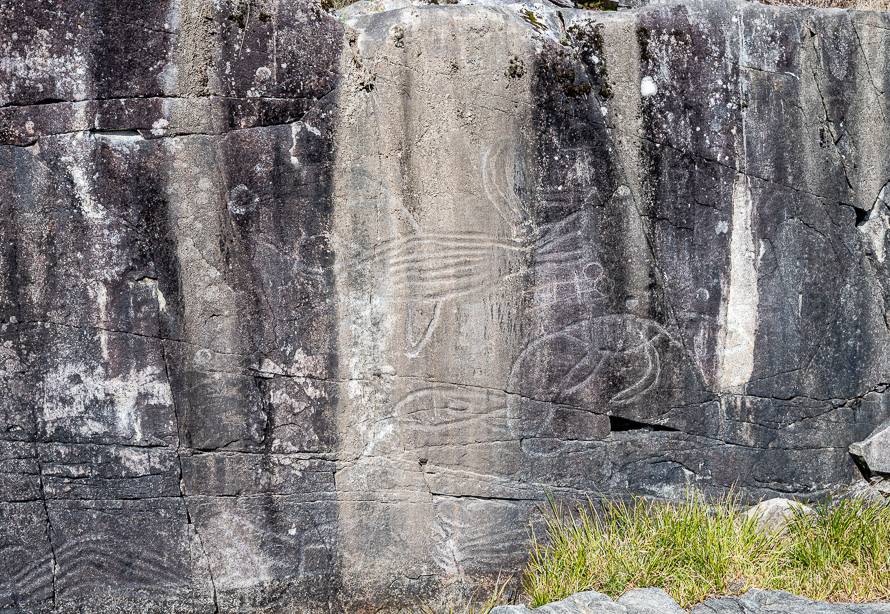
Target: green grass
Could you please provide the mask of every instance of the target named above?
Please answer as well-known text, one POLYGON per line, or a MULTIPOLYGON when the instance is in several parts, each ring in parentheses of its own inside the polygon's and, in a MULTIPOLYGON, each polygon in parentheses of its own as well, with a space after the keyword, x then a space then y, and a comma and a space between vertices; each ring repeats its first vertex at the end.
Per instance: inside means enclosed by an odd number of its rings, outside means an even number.
POLYGON ((662 587, 686 608, 713 595, 740 594, 751 588, 780 589, 813 599, 856 602, 890 599, 890 507, 854 499, 817 507, 814 515, 797 514, 782 534, 759 532, 753 519, 747 519, 733 496, 710 504, 697 495, 690 495, 681 503, 653 502, 637 498, 628 503, 589 504, 569 512, 555 504, 547 516, 544 539, 534 537, 530 560, 523 578, 523 588, 534 607, 564 598, 576 592, 593 589, 615 598, 635 587, 662 587))
POLYGON ((509 583, 510 577, 503 581, 499 577, 491 593, 481 602, 477 602, 474 595, 464 607, 458 610, 451 610, 450 614, 487 614, 495 607, 505 601, 505 593, 509 583))
MULTIPOLYGON (((485 591, 480 586, 461 607, 452 607, 447 610, 448 614, 487 614, 495 607, 509 602, 506 593, 513 577, 509 576, 503 580, 499 574, 497 578, 485 591)), ((419 610, 424 614, 433 614, 442 610, 429 605, 422 605, 419 610)))

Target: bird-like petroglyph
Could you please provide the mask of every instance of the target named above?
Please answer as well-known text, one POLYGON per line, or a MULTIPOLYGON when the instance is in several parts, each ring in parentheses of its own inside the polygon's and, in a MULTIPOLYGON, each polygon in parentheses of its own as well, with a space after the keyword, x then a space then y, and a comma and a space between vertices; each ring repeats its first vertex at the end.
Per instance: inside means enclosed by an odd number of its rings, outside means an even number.
POLYGON ((662 370, 660 346, 678 344, 668 331, 655 321, 627 314, 610 314, 588 318, 535 338, 525 347, 514 362, 507 389, 532 398, 570 405, 582 404, 596 394, 605 394, 609 404, 626 404, 638 400, 657 384, 662 370))
MULTIPOLYGON (((405 307, 405 354, 412 358, 417 357, 427 345, 438 327, 444 304, 473 295, 483 295, 495 292, 511 279, 522 274, 527 267, 525 262, 534 250, 536 234, 528 212, 517 195, 514 183, 514 152, 508 148, 509 143, 505 140, 485 148, 481 154, 481 179, 486 202, 477 206, 492 207, 499 222, 493 230, 459 229, 444 231, 427 231, 407 207, 399 206, 400 217, 408 222, 392 237, 383 239, 367 250, 362 250, 346 265, 349 269, 377 275, 380 283, 374 290, 403 299, 405 307)), ((575 255, 551 255, 545 262, 545 266, 558 266, 575 255)))

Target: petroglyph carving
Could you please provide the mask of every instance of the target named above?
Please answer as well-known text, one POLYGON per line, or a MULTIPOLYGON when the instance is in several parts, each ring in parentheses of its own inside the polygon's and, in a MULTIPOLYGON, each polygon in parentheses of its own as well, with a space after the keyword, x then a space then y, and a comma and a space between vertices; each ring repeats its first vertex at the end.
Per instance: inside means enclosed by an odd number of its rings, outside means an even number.
MULTIPOLYGON (((466 230, 436 233, 424 231, 414 214, 400 205, 400 218, 406 220, 410 228, 406 233, 381 241, 371 249, 360 253, 349 264, 349 268, 378 273, 381 282, 374 290, 405 297, 405 355, 416 358, 428 344, 436 331, 446 303, 473 294, 493 293, 509 280, 531 269, 536 282, 523 290, 532 311, 543 310, 562 302, 588 303, 601 301, 607 297, 609 283, 604 268, 592 252, 588 229, 590 212, 582 209, 555 221, 536 225, 516 190, 517 172, 514 158, 505 139, 486 148, 481 155, 482 184, 485 195, 511 236, 505 237, 496 233, 466 230)), ((376 193, 385 188, 377 184, 376 193)))
MULTIPOLYGON (((528 213, 516 192, 514 157, 509 149, 507 139, 485 148, 481 156, 482 166, 481 170, 483 191, 502 222, 499 226, 508 229, 508 236, 497 233, 468 230, 456 230, 452 232, 426 232, 415 215, 403 205, 399 208, 410 229, 405 233, 382 241, 369 250, 360 254, 347 266, 382 275, 379 291, 406 298, 405 309, 405 355, 416 358, 428 344, 436 331, 445 303, 468 295, 495 292, 506 281, 522 273, 522 262, 533 249, 535 232, 528 213)), ((545 261, 558 266, 565 257, 545 261)))
POLYGON ((529 243, 535 232, 528 209, 519 197, 515 188, 515 178, 516 174, 515 159, 509 149, 513 144, 509 139, 503 139, 491 145, 483 151, 481 162, 483 188, 487 198, 512 233, 513 238, 524 243, 529 243))
POLYGON ((182 571, 164 552, 155 552, 143 549, 122 549, 111 544, 114 537, 110 534, 95 533, 68 540, 56 546, 54 554, 48 554, 25 565, 11 578, 11 585, 16 586, 23 595, 37 595, 47 591, 52 592, 53 572, 57 577, 57 581, 63 582, 70 576, 77 576, 77 586, 71 588, 86 594, 91 589, 107 586, 103 578, 90 581, 84 570, 92 567, 114 565, 127 570, 131 580, 148 584, 159 578, 164 582, 174 585, 181 579, 182 571))
MULTIPOLYGON (((399 423, 401 431, 406 428, 418 430, 433 428, 446 428, 451 425, 460 427, 475 419, 489 417, 506 409, 506 393, 502 391, 470 387, 453 384, 421 384, 419 387, 407 393, 396 402, 388 413, 361 427, 364 444, 361 456, 374 456, 376 449, 396 431, 395 425, 399 423)), ((414 443, 421 443, 422 437, 414 443)))
MULTIPOLYGON (((45 598, 52 595, 53 573, 53 558, 51 554, 47 554, 27 563, 16 572, 6 579, 4 583, 0 583, 0 587, 5 588, 4 584, 15 588, 18 593, 26 598, 45 598)), ((3 556, 13 560, 27 561, 27 548, 19 547, 7 547, 2 550, 3 556)))
POLYGON ((505 255, 527 252, 527 247, 514 241, 496 238, 484 233, 467 231, 447 234, 414 234, 386 240, 356 261, 354 265, 365 267, 382 267, 386 274, 387 283, 392 291, 408 291, 412 299, 433 303, 445 301, 467 294, 493 288, 512 273, 491 265, 506 261, 505 255))
POLYGON ((520 258, 528 251, 525 246, 511 240, 497 238, 481 232, 457 232, 446 234, 413 234, 385 241, 356 261, 355 266, 362 267, 369 271, 380 271, 384 276, 379 290, 407 298, 405 305, 405 327, 406 355, 413 358, 419 355, 434 334, 441 317, 443 304, 471 294, 496 291, 505 281, 521 273, 520 258))
POLYGON ((602 301, 607 297, 606 290, 609 281, 602 266, 599 262, 594 260, 578 263, 563 263, 542 268, 548 268, 552 270, 542 276, 545 281, 531 286, 524 291, 529 300, 529 312, 533 313, 551 308, 555 305, 570 301, 574 301, 580 304, 602 301))
POLYGON ((603 266, 596 256, 589 234, 590 212, 582 209, 557 221, 542 225, 533 246, 530 266, 532 270, 531 281, 526 287, 525 294, 529 312, 533 314, 549 309, 558 304, 570 303, 587 305, 605 300, 609 293, 611 283, 603 266))
POLYGON ((509 391, 537 399, 572 405, 593 400, 591 393, 607 394, 608 403, 625 404, 638 400, 658 383, 662 368, 659 346, 663 344, 674 345, 678 344, 667 330, 655 321, 627 314, 610 314, 585 319, 539 337, 529 343, 514 362, 509 381, 509 391))

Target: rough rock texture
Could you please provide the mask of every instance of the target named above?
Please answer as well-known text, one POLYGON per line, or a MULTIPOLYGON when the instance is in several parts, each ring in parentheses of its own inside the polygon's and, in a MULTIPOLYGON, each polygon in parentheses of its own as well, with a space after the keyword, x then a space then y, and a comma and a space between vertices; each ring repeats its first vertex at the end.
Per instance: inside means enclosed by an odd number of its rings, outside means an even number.
POLYGON ((549 604, 533 610, 523 605, 501 606, 493 609, 490 614, 528 614, 532 612, 543 614, 685 614, 685 610, 681 608, 667 593, 660 589, 649 588, 630 591, 614 602, 606 595, 593 591, 581 592, 560 601, 549 604))
POLYGON ((289 611, 331 601, 336 590, 336 437, 333 424, 336 325, 330 240, 332 147, 331 122, 342 26, 312 4, 300 2, 132 2, 4 0, 0 6, 0 208, 0 337, 0 610, 212 612, 258 609, 289 611))
POLYGON ((692 609, 690 614, 758 614, 762 613, 789 614, 885 614, 890 613, 890 604, 832 604, 805 599, 780 591, 752 590, 739 597, 726 597, 708 600, 692 609))
POLYGON ((298 611, 439 606, 484 578, 521 567, 528 537, 526 521, 548 491, 561 498, 634 493, 671 498, 691 485, 713 494, 735 485, 746 497, 817 496, 851 483, 859 471, 847 452, 890 419, 887 230, 890 226, 890 15, 877 13, 809 10, 731 1, 677 1, 606 13, 491 1, 450 5, 359 3, 332 17, 307 0, 5 1, 0 2, 0 583, 0 608, 16 611, 298 611))
MULTIPOLYGON (((832 604, 808 600, 780 591, 752 590, 741 596, 710 599, 692 608, 690 614, 887 614, 890 610, 890 604, 832 604)), ((630 591, 613 602, 605 595, 593 591, 578 593, 566 599, 533 610, 523 605, 501 606, 493 609, 490 614, 529 614, 533 612, 539 614, 683 614, 687 611, 679 607, 673 599, 662 590, 649 588, 630 591)))
POLYGON ((800 515, 807 515, 815 513, 812 508, 797 501, 778 497, 760 502, 745 512, 745 517, 755 519, 759 530, 767 532, 784 532, 790 521, 800 515))
POLYGON ((857 442, 850 445, 850 452, 862 466, 864 471, 869 477, 873 474, 884 477, 890 476, 890 424, 882 426, 862 442, 857 442))

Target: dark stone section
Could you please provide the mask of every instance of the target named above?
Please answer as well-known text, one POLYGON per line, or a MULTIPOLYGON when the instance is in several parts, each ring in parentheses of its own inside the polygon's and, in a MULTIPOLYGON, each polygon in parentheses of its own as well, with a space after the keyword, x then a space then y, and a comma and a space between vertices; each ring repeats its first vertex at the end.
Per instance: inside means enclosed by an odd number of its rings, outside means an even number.
POLYGON ((57 2, 41 0, 0 5, 0 204, 0 550, 0 611, 191 612, 312 609, 332 603, 336 582, 335 428, 333 254, 328 244, 333 153, 331 94, 335 86, 342 26, 312 2, 57 2))
MULTIPOLYGON (((230 98, 274 99, 301 101, 308 111, 312 98, 321 98, 332 90, 337 70, 331 52, 339 46, 337 22, 316 4, 300 0, 283 5, 271 2, 170 0, 148 4, 134 0, 42 0, 27 2, 15 0, 0 6, 0 27, 6 34, 0 51, 4 58, 0 91, 0 106, 22 106, 93 100, 216 95, 230 98)), ((268 107, 268 101, 254 100, 254 107, 268 107)))
MULTIPOLYGON (((657 91, 640 96, 639 120, 626 113, 625 65, 611 66, 605 42, 628 36, 611 19, 596 17, 571 23, 560 43, 546 43, 536 66, 534 91, 540 186, 528 201, 546 221, 567 219, 568 236, 554 251, 572 254, 575 239, 597 263, 596 278, 584 292, 576 286, 581 276, 533 267, 534 284, 574 284, 543 316, 532 309, 525 316, 533 335, 516 368, 519 394, 610 416, 611 429, 597 441, 522 441, 540 483, 616 496, 629 491, 671 497, 689 486, 719 492, 733 485, 753 497, 787 493, 817 495, 851 482, 856 473, 846 449, 890 417, 883 393, 888 372, 883 269, 855 218, 857 193, 872 185, 871 202, 886 182, 890 160, 875 151, 877 137, 865 134, 863 108, 877 104, 886 118, 887 102, 870 83, 868 61, 879 52, 855 37, 877 16, 781 9, 746 3, 709 2, 647 7, 635 21, 641 90, 651 77, 657 91), (726 310, 747 305, 728 296, 744 259, 753 264, 742 294, 757 299, 749 321, 757 335, 748 345, 753 360, 748 378, 732 380, 726 310), (833 144, 845 130, 858 148, 840 152, 833 144), (732 233, 750 232, 749 245, 733 246, 732 233), (812 144, 821 131, 834 134, 829 146, 812 144), (846 55, 822 51, 852 44, 857 52, 846 55), (820 114, 802 113, 802 104, 819 106, 820 114), (738 220, 739 209, 748 209, 749 219, 738 220)), ((885 51, 887 41, 881 33, 872 39, 885 51)), ((531 408, 527 421, 547 415, 531 408)), ((534 257, 551 259, 546 248, 534 257)))
POLYGON ((106 610, 130 608, 142 611, 163 612, 174 608, 192 612, 212 611, 214 597, 202 549, 180 497, 128 500, 57 500, 48 503, 55 570, 55 603, 60 611, 106 610))
POLYGON ((693 608, 691 614, 727 614, 741 611, 746 613, 757 614, 764 612, 787 614, 803 614, 816 611, 820 614, 883 614, 890 609, 890 605, 883 603, 837 604, 815 601, 799 597, 783 591, 771 591, 754 589, 738 597, 712 598, 693 608))
MULTIPOLYGON (((0 565, 2 572, 0 583, 0 608, 11 611, 47 611, 54 598, 54 558, 48 530, 46 507, 39 499, 25 502, 0 502, 0 513, 4 556, 0 565)), ((3 475, 5 492, 7 475, 3 475)))

